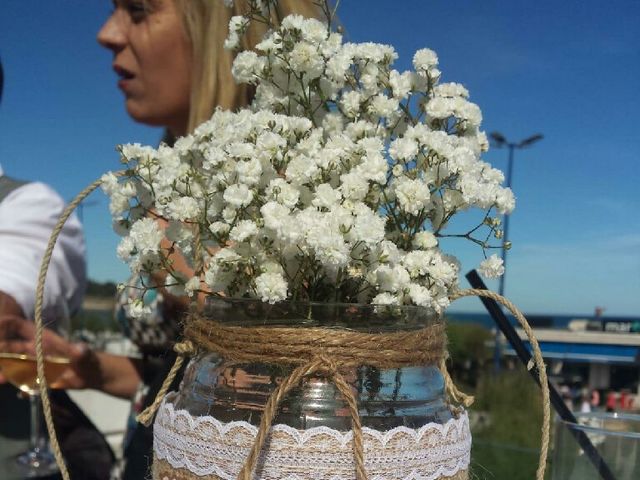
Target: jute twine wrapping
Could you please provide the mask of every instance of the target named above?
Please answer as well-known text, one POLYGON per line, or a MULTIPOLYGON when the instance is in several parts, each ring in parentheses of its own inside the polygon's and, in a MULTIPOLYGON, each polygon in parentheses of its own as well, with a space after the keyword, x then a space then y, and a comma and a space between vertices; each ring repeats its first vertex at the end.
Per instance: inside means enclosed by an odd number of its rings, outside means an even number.
MULTIPOLYGON (((224 480, 215 474, 202 476, 196 476, 188 470, 183 468, 175 468, 167 461, 159 459, 154 456, 152 468, 152 477, 165 480, 193 480, 196 478, 203 480, 224 480)), ((469 470, 463 470, 451 476, 443 476, 438 480, 469 480, 469 470)))
MULTIPOLYGON (((274 356, 290 358, 285 364, 296 366, 291 374, 275 389, 267 403, 253 448, 238 478, 242 480, 250 480, 252 472, 280 402, 286 394, 306 376, 321 373, 332 380, 347 402, 351 416, 354 434, 353 447, 357 479, 366 480, 360 421, 356 401, 348 384, 340 373, 340 368, 363 360, 362 353, 353 343, 349 348, 344 348, 333 341, 336 337, 336 331, 331 329, 329 337, 320 333, 318 338, 324 338, 323 350, 307 342, 307 346, 295 344, 291 346, 312 355, 295 359, 289 355, 283 355, 279 352, 271 352, 274 356), (331 355, 345 354, 345 364, 342 358, 331 355)), ((79 193, 63 212, 50 237, 42 262, 38 279, 35 310, 36 336, 35 341, 38 377, 45 420, 54 454, 64 480, 71 480, 60 449, 53 422, 44 369, 43 336, 43 320, 42 316, 45 280, 55 244, 64 224, 78 205, 103 182, 100 178, 79 193)), ((550 405, 546 371, 540 348, 531 328, 522 313, 504 297, 486 290, 470 289, 457 292, 451 297, 452 301, 467 296, 476 296, 492 298, 506 307, 516 318, 526 333, 533 349, 533 360, 529 368, 536 367, 543 395, 543 418, 541 451, 536 479, 543 480, 547 459, 550 424, 550 405)), ((434 330, 419 336, 439 353, 427 353, 427 348, 419 348, 420 352, 407 352, 403 343, 396 343, 392 353, 390 348, 384 349, 387 355, 380 355, 379 349, 364 362, 374 366, 377 357, 382 357, 381 363, 389 368, 410 365, 405 362, 422 355, 439 365, 442 371, 449 396, 455 401, 468 405, 473 400, 456 389, 445 367, 446 356, 444 342, 439 347, 430 340, 434 330)), ((186 357, 195 352, 195 345, 189 339, 175 346, 178 357, 155 402, 140 415, 140 420, 146 423, 150 422, 176 373, 186 357)), ((230 348, 227 337, 222 337, 224 341, 220 353, 238 361, 248 359, 230 348)), ((255 349, 246 355, 260 355, 260 360, 265 361, 264 352, 266 341, 258 336, 253 342, 255 349)), ((195 321, 193 332, 197 339, 209 334, 216 326, 208 324, 205 328, 195 321)), ((300 329, 295 329, 295 335, 288 340, 300 335, 300 329)), ((355 337, 343 338, 346 342, 352 341, 355 337)), ((400 337, 393 337, 396 342, 401 342, 400 337)), ((390 343, 379 339, 389 348, 390 343)), ((416 331, 408 335, 415 338, 416 331)), ((219 341, 214 339, 211 348, 219 341)), ((118 172, 119 177, 125 172, 118 172)))
POLYGON ((242 327, 225 325, 197 315, 190 315, 185 324, 184 337, 192 342, 199 350, 216 352, 230 362, 235 363, 261 362, 279 365, 298 366, 307 364, 315 357, 324 357, 334 359, 344 368, 367 365, 381 369, 387 369, 438 363, 444 356, 446 349, 444 324, 440 323, 416 330, 387 333, 367 333, 350 330, 313 327, 309 328, 289 327, 242 327))

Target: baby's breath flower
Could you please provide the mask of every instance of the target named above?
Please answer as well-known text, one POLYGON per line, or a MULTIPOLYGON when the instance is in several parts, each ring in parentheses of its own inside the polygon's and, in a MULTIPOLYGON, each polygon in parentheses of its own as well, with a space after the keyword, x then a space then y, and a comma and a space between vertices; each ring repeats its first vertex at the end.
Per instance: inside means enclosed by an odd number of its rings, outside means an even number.
MULTIPOLYGON (((450 233, 467 236, 487 250, 491 235, 501 241, 498 215, 511 212, 516 202, 510 189, 503 187, 504 175, 480 158, 489 143, 480 128, 482 114, 463 85, 455 83, 439 84, 438 56, 430 49, 421 49, 413 56, 413 70, 401 72, 392 67, 398 55, 391 46, 372 43, 343 43, 342 36, 317 20, 292 15, 269 27, 254 51, 238 51, 252 18, 265 18, 266 1, 254 0, 245 16, 232 16, 225 47, 236 50, 232 73, 236 81, 256 88, 252 105, 237 111, 218 110, 192 133, 156 149, 135 144, 119 146, 121 161, 127 168, 126 176, 104 175, 101 188, 109 195, 114 227, 122 237, 116 251, 135 274, 152 274, 168 268, 168 287, 190 296, 204 290, 276 303, 291 297, 323 301, 366 302, 385 305, 415 304, 442 312, 449 304, 449 294, 457 288, 459 263, 441 251, 437 239, 450 233), (456 233, 451 220, 457 212, 480 209, 478 223, 456 233), (176 252, 203 275, 183 278, 166 255, 176 252), (151 215, 169 222, 165 229, 151 215)), ((493 277, 505 269, 495 254, 480 264, 481 273, 493 277)), ((133 314, 145 315, 142 305, 132 305, 133 314)))
POLYGON ((263 301, 272 304, 285 300, 287 297, 287 282, 281 274, 272 272, 267 272, 259 275, 255 280, 256 292, 257 296, 263 301))
POLYGON ((504 274, 503 260, 494 254, 482 261, 478 269, 479 273, 483 276, 487 278, 496 278, 504 274))

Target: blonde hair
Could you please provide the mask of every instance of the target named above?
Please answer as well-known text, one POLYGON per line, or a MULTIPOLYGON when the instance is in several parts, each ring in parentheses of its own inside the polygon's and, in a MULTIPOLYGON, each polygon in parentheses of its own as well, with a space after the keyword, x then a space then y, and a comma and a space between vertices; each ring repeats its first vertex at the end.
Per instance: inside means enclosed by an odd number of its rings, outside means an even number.
MULTIPOLYGON (((253 93, 252 89, 246 85, 237 85, 231 73, 234 53, 222 48, 228 32, 229 22, 232 16, 248 13, 247 0, 234 0, 232 8, 225 6, 223 0, 175 0, 176 5, 182 16, 183 22, 192 47, 192 60, 193 64, 189 119, 187 129, 188 133, 193 131, 197 125, 210 118, 216 108, 236 110, 249 104, 253 93)), ((298 14, 308 18, 322 18, 322 11, 313 0, 279 0, 272 20, 277 24, 279 20, 290 14, 298 14)), ((262 38, 266 30, 266 25, 257 22, 253 22, 242 39, 242 50, 253 49, 262 38)))

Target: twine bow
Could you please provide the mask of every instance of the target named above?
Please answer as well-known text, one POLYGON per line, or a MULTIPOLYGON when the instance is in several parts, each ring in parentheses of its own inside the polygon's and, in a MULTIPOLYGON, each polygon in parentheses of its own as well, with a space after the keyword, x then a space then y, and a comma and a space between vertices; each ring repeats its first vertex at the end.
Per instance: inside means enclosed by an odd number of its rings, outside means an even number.
POLYGON ((299 384, 302 379, 315 373, 320 373, 332 381, 345 399, 350 413, 353 432, 353 451, 356 468, 356 480, 367 480, 364 462, 364 449, 362 433, 362 427, 358 411, 357 401, 351 387, 339 371, 338 366, 333 360, 318 354, 307 363, 296 368, 290 374, 273 392, 266 404, 261 420, 257 435, 251 450, 238 476, 238 480, 251 480, 251 476, 270 430, 274 418, 280 403, 290 390, 299 384))

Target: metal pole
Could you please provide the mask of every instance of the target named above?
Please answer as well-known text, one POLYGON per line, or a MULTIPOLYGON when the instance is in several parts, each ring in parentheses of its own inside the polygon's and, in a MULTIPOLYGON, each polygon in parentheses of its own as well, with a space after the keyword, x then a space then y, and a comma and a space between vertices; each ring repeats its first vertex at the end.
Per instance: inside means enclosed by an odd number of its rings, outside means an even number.
MULTIPOLYGON (((496 329, 494 343, 494 372, 499 373, 501 369, 501 334, 499 329, 496 329)), ((509 142, 508 146, 509 150, 506 181, 506 186, 511 189, 515 144, 509 142)), ((507 249, 503 247, 501 250, 501 256, 503 261, 504 271, 503 275, 499 278, 499 294, 504 297, 507 259, 507 249)), ((504 218, 503 233, 503 246, 508 240, 509 222, 510 214, 505 214, 504 218)))
MULTIPOLYGON (((514 153, 515 149, 527 148, 542 139, 543 135, 539 133, 528 137, 517 143, 508 142, 505 136, 499 132, 491 132, 489 136, 497 148, 507 147, 509 150, 506 181, 506 186, 511 188, 512 180, 514 153)), ((499 280, 499 293, 504 296, 506 275, 507 255, 507 250, 504 246, 508 241, 509 229, 509 214, 505 214, 503 224, 503 245, 501 255, 505 271, 499 280)), ((501 367, 501 335, 499 330, 496 329, 494 347, 494 372, 499 374, 501 367)))

